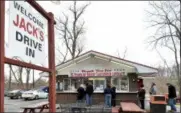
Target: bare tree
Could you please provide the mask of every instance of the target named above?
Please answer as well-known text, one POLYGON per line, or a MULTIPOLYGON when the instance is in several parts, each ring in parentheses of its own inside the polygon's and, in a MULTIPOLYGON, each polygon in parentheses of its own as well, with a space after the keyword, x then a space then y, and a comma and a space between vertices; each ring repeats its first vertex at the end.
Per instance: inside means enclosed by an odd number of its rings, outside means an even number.
POLYGON ((23 87, 23 79, 22 81, 23 68, 21 67, 9 65, 10 71, 11 71, 13 76, 14 76, 15 80, 18 84, 19 86, 23 87), (13 69, 13 67, 14 67, 14 68, 13 69))
POLYGON ((67 55, 69 53, 71 57, 73 59, 80 55, 83 52, 84 48, 83 43, 81 42, 83 38, 85 31, 84 27, 85 21, 81 20, 81 17, 84 13, 86 9, 89 5, 90 4, 86 4, 80 7, 77 6, 77 1, 74 1, 72 6, 70 6, 68 11, 69 11, 72 16, 71 18, 70 15, 63 13, 64 20, 62 17, 61 17, 57 19, 57 24, 56 29, 59 33, 59 34, 65 45, 68 52, 68 53, 62 54, 62 52, 60 51, 58 52, 64 56, 63 61, 67 59, 65 58, 67 55))
POLYGON ((9 64, 9 67, 10 71, 12 74, 15 80, 15 81, 19 83, 19 81, 16 75, 16 71, 14 71, 11 64, 9 64))
MULTIPOLYGON (((180 91, 181 91, 181 82, 180 71, 180 67, 179 60, 181 56, 181 52, 180 55, 178 53, 180 52, 179 48, 180 50, 181 31, 180 26, 180 1, 156 1, 158 2, 153 1, 151 2, 149 2, 149 6, 151 6, 151 10, 147 10, 146 12, 147 12, 149 18, 148 21, 151 26, 148 27, 152 27, 157 30, 156 31, 154 35, 148 38, 152 40, 148 42, 152 45, 153 45, 154 48, 163 47, 167 48, 173 52, 173 56, 174 56, 176 69, 175 71, 177 76, 178 84, 180 88, 180 91)), ((180 92, 180 96, 181 96, 181 92, 180 92)), ((180 110, 181 112, 181 109, 180 110)))
MULTIPOLYGON (((23 74, 25 73, 23 73, 25 69, 26 77, 26 89, 30 88, 29 87, 30 72, 31 69, 18 66, 12 66, 10 63, 9 65, 9 72, 10 70, 9 74, 10 72, 9 81, 9 86, 11 83, 11 77, 13 75, 15 79, 15 80, 21 88, 24 88, 23 78, 23 74), (12 72, 12 75, 11 74, 12 72)), ((21 61, 23 60, 18 57, 14 57, 14 59, 18 60, 22 60, 21 61)))
POLYGON ((120 58, 125 59, 125 58, 127 54, 127 47, 125 47, 122 58, 118 49, 117 52, 117 56, 120 58))
POLYGON ((164 67, 158 66, 160 67, 157 69, 161 69, 161 70, 166 72, 163 74, 166 74, 166 76, 171 76, 172 71, 170 67, 167 62, 167 61, 160 53, 157 49, 156 47, 155 49, 159 55, 164 64, 164 67))
POLYGON ((26 89, 29 89, 29 86, 30 74, 31 69, 27 68, 26 69, 26 89))
POLYGON ((148 22, 152 25, 149 27, 153 27, 157 29, 155 33, 150 39, 151 39, 150 44, 154 44, 153 45, 154 48, 163 47, 167 48, 173 52, 174 57, 175 61, 176 69, 177 76, 179 81, 178 81, 181 86, 180 74, 179 69, 179 57, 180 57, 178 53, 180 51, 179 48, 179 44, 181 39, 180 22, 180 5, 179 1, 158 1, 156 2, 149 2, 150 7, 151 5, 152 10, 147 12, 148 15, 150 20, 148 22))
POLYGON ((32 72, 33 77, 32 78, 33 80, 32 87, 35 88, 35 83, 34 72, 34 68, 33 70, 33 74, 32 72))
POLYGON ((67 60, 68 50, 69 49, 65 49, 65 53, 62 52, 59 46, 56 48, 56 55, 57 59, 56 57, 57 61, 58 59, 57 64, 59 64, 63 63, 67 60))
POLYGON ((166 71, 167 69, 166 68, 162 66, 159 66, 157 67, 158 71, 158 76, 163 77, 168 75, 166 73, 168 72, 166 71))
MULTIPOLYGON (((8 85, 8 90, 11 90, 12 76, 12 73, 10 69, 9 70, 9 74, 8 85)), ((8 63, 9 67, 10 68, 11 65, 9 64, 8 63)))

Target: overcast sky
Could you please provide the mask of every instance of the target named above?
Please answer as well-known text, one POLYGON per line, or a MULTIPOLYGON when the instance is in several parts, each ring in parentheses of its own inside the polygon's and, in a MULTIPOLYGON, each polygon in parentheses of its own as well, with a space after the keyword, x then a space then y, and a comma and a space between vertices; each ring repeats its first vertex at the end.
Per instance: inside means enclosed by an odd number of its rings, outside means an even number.
MULTIPOLYGON (((85 22, 85 26, 87 30, 85 36, 85 41, 86 48, 85 52, 89 50, 93 50, 97 51, 116 56, 118 51, 122 56, 125 49, 127 46, 127 53, 125 59, 151 66, 156 67, 162 63, 160 58, 156 51, 151 51, 146 42, 146 40, 151 34, 153 30, 146 29, 148 24, 143 21, 148 18, 145 14, 145 9, 148 8, 148 2, 144 1, 91 1, 91 2, 83 16, 85 22)), ((61 1, 61 5, 56 5, 48 1, 38 1, 43 8, 48 12, 53 12, 55 17, 59 17, 61 12, 65 11, 72 2, 70 1, 61 1)), ((173 56, 171 55, 169 50, 160 49, 161 53, 169 62, 169 63, 173 62, 173 56)), ((84 4, 86 1, 79 1, 78 3, 84 4)), ((58 38, 57 34, 55 38, 58 38)))
MULTIPOLYGON (((151 51, 151 48, 148 48, 148 43, 147 45, 146 40, 154 31, 150 29, 146 29, 149 24, 144 21, 148 18, 145 14, 145 9, 149 9, 147 1, 91 1, 91 5, 87 9, 82 18, 86 21, 85 26, 87 30, 85 37, 86 51, 90 50, 94 50, 105 53, 113 55, 117 55, 118 50, 122 57, 125 49, 127 47, 126 59, 141 63, 155 67, 161 64, 162 62, 159 56, 156 51, 151 51)), ((55 17, 59 17, 60 13, 63 11, 65 11, 72 2, 70 1, 61 1, 61 5, 55 5, 48 1, 44 2, 40 1, 41 5, 48 11, 54 12, 55 17)), ((168 59, 169 63, 173 62, 173 56, 169 54, 171 52, 168 50, 160 49, 162 55, 167 59, 168 59)), ((86 2, 80 1, 77 3, 83 4, 86 2)))

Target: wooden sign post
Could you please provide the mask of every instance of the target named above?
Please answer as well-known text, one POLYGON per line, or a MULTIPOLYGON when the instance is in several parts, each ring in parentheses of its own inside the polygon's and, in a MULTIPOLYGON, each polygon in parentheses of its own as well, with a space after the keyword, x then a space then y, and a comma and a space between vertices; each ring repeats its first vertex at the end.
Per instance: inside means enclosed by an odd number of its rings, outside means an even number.
MULTIPOLYGON (((0 112, 4 112, 4 65, 5 63, 23 67, 34 69, 46 72, 50 73, 49 74, 49 103, 50 103, 49 107, 49 111, 52 112, 56 112, 55 101, 56 100, 55 85, 56 79, 55 74, 55 60, 54 41, 54 26, 55 22, 54 20, 54 16, 52 13, 48 13, 34 0, 27 0, 25 1, 29 4, 45 18, 47 19, 48 23, 48 47, 49 63, 49 67, 47 68, 33 64, 28 63, 12 59, 13 58, 7 58, 5 55, 5 47, 4 49, 5 41, 5 32, 9 32, 9 35, 11 31, 5 31, 5 0, 0 0, 0 112)), ((35 59, 37 61, 42 59, 35 59)), ((20 32, 25 32, 21 30, 20 30, 20 32)), ((12 46, 14 42, 11 42, 12 46)), ((8 2, 12 2, 14 1, 10 1, 8 2)), ((42 33, 39 34, 42 35, 42 33)), ((14 38, 13 36, 12 38, 14 38)), ((16 37, 17 39, 17 36, 16 37)))

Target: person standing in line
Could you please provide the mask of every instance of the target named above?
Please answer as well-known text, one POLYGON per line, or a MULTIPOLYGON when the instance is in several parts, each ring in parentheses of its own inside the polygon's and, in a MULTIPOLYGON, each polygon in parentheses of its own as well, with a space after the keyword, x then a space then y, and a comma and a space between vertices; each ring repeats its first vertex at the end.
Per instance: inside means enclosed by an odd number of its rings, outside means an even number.
POLYGON ((108 83, 107 86, 104 90, 105 100, 105 104, 107 107, 111 107, 111 99, 112 95, 111 97, 112 92, 111 87, 108 83))
POLYGON ((111 94, 112 98, 112 106, 115 107, 116 105, 116 87, 112 85, 112 89, 111 87, 112 91, 112 96, 111 94))
POLYGON ((86 83, 86 102, 87 106, 93 105, 92 104, 92 100, 93 88, 92 84, 89 82, 90 83, 86 83))
POLYGON ((175 112, 177 111, 175 104, 176 104, 176 99, 174 98, 178 97, 176 95, 176 90, 175 86, 171 85, 173 84, 168 83, 166 84, 168 87, 168 104, 169 104, 171 108, 171 113, 172 111, 175 112))
POLYGON ((156 95, 157 90, 156 85, 155 83, 152 83, 149 93, 151 94, 149 95, 156 95))
POLYGON ((77 102, 79 103, 83 103, 84 102, 84 98, 85 94, 84 85, 82 83, 78 89, 77 90, 77 94, 78 92, 77 97, 77 102))
POLYGON ((140 90, 138 92, 138 97, 141 104, 141 109, 145 109, 145 101, 144 103, 145 99, 145 96, 146 92, 144 88, 144 87, 143 83, 140 87, 140 90))

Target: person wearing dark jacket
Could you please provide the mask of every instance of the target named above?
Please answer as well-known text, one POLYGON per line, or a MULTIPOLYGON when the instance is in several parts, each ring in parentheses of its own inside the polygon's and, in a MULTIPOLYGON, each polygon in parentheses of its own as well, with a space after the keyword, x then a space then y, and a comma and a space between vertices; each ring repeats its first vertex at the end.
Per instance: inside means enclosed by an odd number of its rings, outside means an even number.
POLYGON ((116 105, 116 87, 114 86, 110 89, 112 89, 112 96, 111 94, 112 98, 112 106, 115 107, 116 105))
POLYGON ((93 89, 93 85, 92 87, 91 83, 86 83, 86 103, 88 106, 92 105, 92 99, 93 89))
POLYGON ((83 84, 81 84, 79 88, 77 90, 78 94, 77 95, 77 102, 79 103, 83 103, 85 94, 85 92, 83 84))
POLYGON ((176 101, 175 98, 177 97, 176 94, 176 89, 172 84, 168 83, 167 82, 168 90, 168 104, 170 105, 171 109, 171 111, 176 111, 177 110, 175 106, 176 101))
POLYGON ((144 109, 145 109, 145 105, 144 107, 145 102, 144 104, 145 96, 146 92, 144 88, 144 85, 142 84, 138 92, 138 97, 141 104, 141 108, 144 109))
POLYGON ((111 97, 112 91, 111 87, 108 83, 107 86, 104 90, 105 100, 105 102, 106 106, 111 107, 111 99, 112 95, 111 97))

